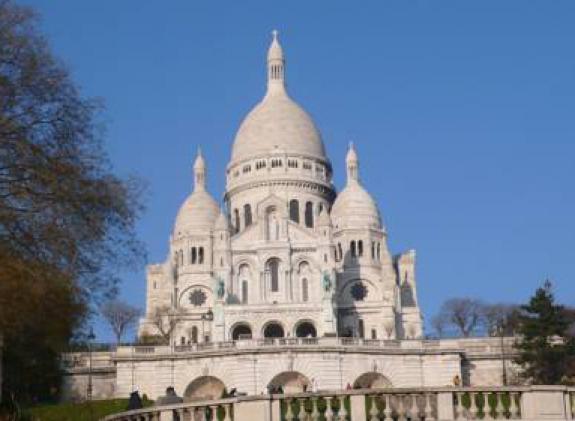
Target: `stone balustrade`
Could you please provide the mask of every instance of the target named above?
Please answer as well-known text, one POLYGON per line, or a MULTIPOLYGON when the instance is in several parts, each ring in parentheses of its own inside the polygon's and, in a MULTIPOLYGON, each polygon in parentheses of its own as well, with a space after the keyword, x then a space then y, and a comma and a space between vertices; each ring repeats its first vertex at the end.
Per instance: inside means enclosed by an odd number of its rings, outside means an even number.
MULTIPOLYGON (((434 352, 440 350, 464 350, 468 353, 485 354, 499 354, 501 351, 500 338, 474 338, 470 340, 461 339, 423 340, 381 340, 341 337, 303 338, 287 337, 289 338, 266 338, 219 342, 211 342, 186 345, 164 346, 126 346, 118 347, 116 357, 128 357, 150 355, 180 354, 204 352, 231 351, 267 348, 284 348, 288 346, 294 347, 357 348, 403 352, 408 351, 427 351, 434 352)), ((514 352, 512 346, 514 338, 505 338, 505 350, 510 355, 514 352)))
POLYGON ((575 388, 556 386, 530 386, 526 387, 485 388, 433 388, 411 389, 365 389, 345 391, 330 391, 285 395, 242 396, 228 399, 171 405, 126 412, 106 417, 105 421, 269 421, 366 421, 415 421, 488 420, 517 419, 530 421, 575 419, 575 388))

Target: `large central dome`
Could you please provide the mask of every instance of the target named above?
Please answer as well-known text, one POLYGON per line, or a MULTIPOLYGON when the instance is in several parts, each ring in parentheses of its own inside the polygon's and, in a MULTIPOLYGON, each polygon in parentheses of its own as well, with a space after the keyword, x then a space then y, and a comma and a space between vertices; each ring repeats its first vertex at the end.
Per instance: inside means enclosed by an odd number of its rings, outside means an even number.
POLYGON ((284 76, 284 59, 282 49, 274 32, 274 37, 268 52, 268 89, 264 98, 244 119, 236 135, 232 151, 232 163, 276 152, 285 152, 318 158, 324 160, 326 159, 325 150, 321 136, 313 121, 307 112, 289 97, 285 89, 284 76))

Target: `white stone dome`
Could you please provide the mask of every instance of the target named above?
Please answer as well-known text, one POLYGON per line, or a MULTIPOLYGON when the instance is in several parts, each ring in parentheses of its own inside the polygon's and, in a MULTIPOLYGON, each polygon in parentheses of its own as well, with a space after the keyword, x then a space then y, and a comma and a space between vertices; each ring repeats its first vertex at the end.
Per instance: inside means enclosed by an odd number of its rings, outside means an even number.
POLYGON ((319 132, 310 116, 295 102, 286 93, 276 92, 267 94, 264 98, 244 119, 236 135, 232 151, 232 161, 238 161, 279 151, 287 151, 291 153, 326 159, 325 148, 319 132))
POLYGON ((305 110, 289 97, 285 88, 285 62, 282 49, 277 38, 277 31, 274 31, 273 39, 268 52, 268 86, 266 96, 246 116, 237 131, 232 150, 232 163, 277 152, 284 152, 318 158, 322 160, 326 160, 325 148, 319 132, 311 117, 305 110))
POLYGON ((192 231, 204 230, 208 230, 212 228, 220 212, 218 204, 208 192, 202 189, 198 189, 189 195, 180 208, 177 215, 174 227, 174 235, 179 236, 192 231))
POLYGON ((380 212, 376 203, 370 194, 357 182, 350 182, 337 196, 331 211, 331 217, 335 230, 350 228, 360 228, 358 229, 372 228, 381 229, 382 227, 380 212))

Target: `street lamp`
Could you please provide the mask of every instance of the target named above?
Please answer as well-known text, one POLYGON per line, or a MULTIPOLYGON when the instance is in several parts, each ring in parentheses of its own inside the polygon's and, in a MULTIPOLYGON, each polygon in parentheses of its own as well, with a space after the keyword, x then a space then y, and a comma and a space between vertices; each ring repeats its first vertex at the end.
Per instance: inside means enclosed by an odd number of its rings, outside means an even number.
POLYGON ((90 329, 89 333, 87 337, 88 343, 89 362, 88 373, 87 398, 90 402, 92 399, 92 342, 95 338, 95 335, 91 326, 90 329))
POLYGON ((89 416, 90 421, 93 420, 93 415, 91 401, 92 403, 92 387, 93 389, 92 380, 92 343, 95 339, 95 335, 91 326, 89 333, 87 337, 88 343, 89 362, 88 373, 87 398, 88 399, 89 411, 90 415, 89 416))
POLYGON ((500 337, 501 359, 502 359, 502 380, 503 386, 507 386, 507 382, 506 361, 505 357, 504 340, 504 325, 503 321, 500 321, 498 328, 499 333, 500 337))

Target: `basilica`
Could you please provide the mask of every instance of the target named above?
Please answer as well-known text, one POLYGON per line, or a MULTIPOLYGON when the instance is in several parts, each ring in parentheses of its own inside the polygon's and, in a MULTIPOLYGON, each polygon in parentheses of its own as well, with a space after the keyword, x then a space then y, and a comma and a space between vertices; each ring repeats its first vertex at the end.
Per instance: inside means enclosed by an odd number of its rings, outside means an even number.
POLYGON ((377 203, 362 184, 358 150, 350 143, 345 163, 347 183, 339 192, 331 181, 335 169, 327 156, 321 135, 309 114, 291 98, 286 89, 286 63, 283 51, 275 31, 267 55, 267 90, 263 98, 245 117, 236 134, 226 172, 226 186, 221 206, 206 189, 207 163, 199 150, 193 166, 194 188, 179 209, 169 241, 169 253, 165 261, 147 267, 147 294, 146 313, 139 326, 139 336, 159 334, 158 320, 173 318, 170 334, 172 345, 184 345, 271 338, 353 337, 368 340, 416 339, 422 337, 422 318, 416 294, 415 254, 413 250, 393 255, 387 246, 387 232, 377 203))

